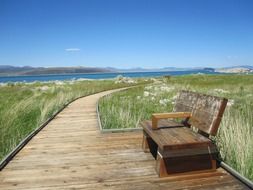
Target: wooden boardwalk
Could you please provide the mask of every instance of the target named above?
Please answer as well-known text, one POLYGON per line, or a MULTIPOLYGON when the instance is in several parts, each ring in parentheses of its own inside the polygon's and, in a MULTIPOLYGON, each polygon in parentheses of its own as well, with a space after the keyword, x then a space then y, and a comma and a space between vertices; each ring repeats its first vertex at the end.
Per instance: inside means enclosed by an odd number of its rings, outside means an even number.
POLYGON ((108 91, 78 99, 69 105, 23 148, 15 157, 0 173, 0 189, 40 189, 44 190, 51 189, 55 190, 70 189, 108 189, 112 190, 117 189, 187 189, 248 189, 245 186, 221 168, 214 172, 190 175, 175 176, 166 178, 158 178, 154 168, 155 163, 151 155, 143 152, 141 148, 142 135, 141 131, 118 133, 101 133, 98 124, 96 110, 96 101, 103 95, 113 92, 114 91, 108 91))

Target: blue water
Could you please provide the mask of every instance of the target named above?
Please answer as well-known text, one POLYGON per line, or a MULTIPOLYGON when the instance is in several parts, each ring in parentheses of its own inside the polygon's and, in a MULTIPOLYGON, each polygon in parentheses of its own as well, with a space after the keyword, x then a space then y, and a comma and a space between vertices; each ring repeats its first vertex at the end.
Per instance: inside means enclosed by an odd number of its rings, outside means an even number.
POLYGON ((74 80, 82 78, 89 79, 105 79, 114 78, 118 76, 119 75, 121 75, 125 77, 134 77, 132 78, 141 77, 155 77, 169 75, 173 76, 178 75, 185 75, 201 73, 210 74, 218 74, 218 73, 207 71, 199 70, 196 70, 192 71, 177 71, 157 72, 137 72, 117 73, 106 73, 86 74, 71 74, 51 75, 46 75, 26 76, 10 76, 0 77, 0 81, 1 83, 12 82, 24 82, 45 81, 66 80, 74 80))

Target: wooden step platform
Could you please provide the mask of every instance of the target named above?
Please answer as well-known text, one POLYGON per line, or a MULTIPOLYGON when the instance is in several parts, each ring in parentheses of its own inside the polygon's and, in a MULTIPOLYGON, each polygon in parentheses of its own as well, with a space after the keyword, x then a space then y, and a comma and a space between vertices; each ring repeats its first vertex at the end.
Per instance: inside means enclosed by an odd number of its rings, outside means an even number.
POLYGON ((181 189, 227 189, 231 190, 236 189, 249 189, 220 167, 217 171, 191 175, 181 175, 163 178, 158 178, 154 166, 155 162, 151 155, 144 153, 141 147, 142 139, 142 131, 115 133, 106 133, 102 134, 99 130, 98 122, 96 116, 96 102, 100 97, 114 91, 107 91, 80 99, 72 103, 67 107, 27 144, 15 157, 0 173, 0 190, 17 189, 26 190, 37 189, 44 190, 83 189, 87 190, 92 189, 108 189, 112 190, 117 189, 168 189, 172 190, 181 189))

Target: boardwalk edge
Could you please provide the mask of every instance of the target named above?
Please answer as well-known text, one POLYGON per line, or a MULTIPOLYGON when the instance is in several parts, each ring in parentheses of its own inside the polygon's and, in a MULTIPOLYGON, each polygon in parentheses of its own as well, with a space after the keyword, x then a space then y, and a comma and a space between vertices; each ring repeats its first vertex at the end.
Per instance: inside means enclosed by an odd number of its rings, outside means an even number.
POLYGON ((249 188, 253 189, 253 182, 247 178, 243 176, 238 172, 234 169, 222 161, 220 162, 220 166, 236 178, 244 184, 248 186, 249 188))

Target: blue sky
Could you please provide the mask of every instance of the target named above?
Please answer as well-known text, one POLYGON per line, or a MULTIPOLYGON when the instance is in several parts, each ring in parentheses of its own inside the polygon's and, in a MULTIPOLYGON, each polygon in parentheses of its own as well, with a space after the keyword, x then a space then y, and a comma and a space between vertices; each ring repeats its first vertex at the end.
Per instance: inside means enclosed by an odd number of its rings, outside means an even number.
POLYGON ((247 0, 15 0, 0 0, 0 65, 31 66, 67 66, 110 67, 124 68, 141 67, 149 68, 168 67, 221 67, 237 65, 253 65, 253 0, 247 0))

